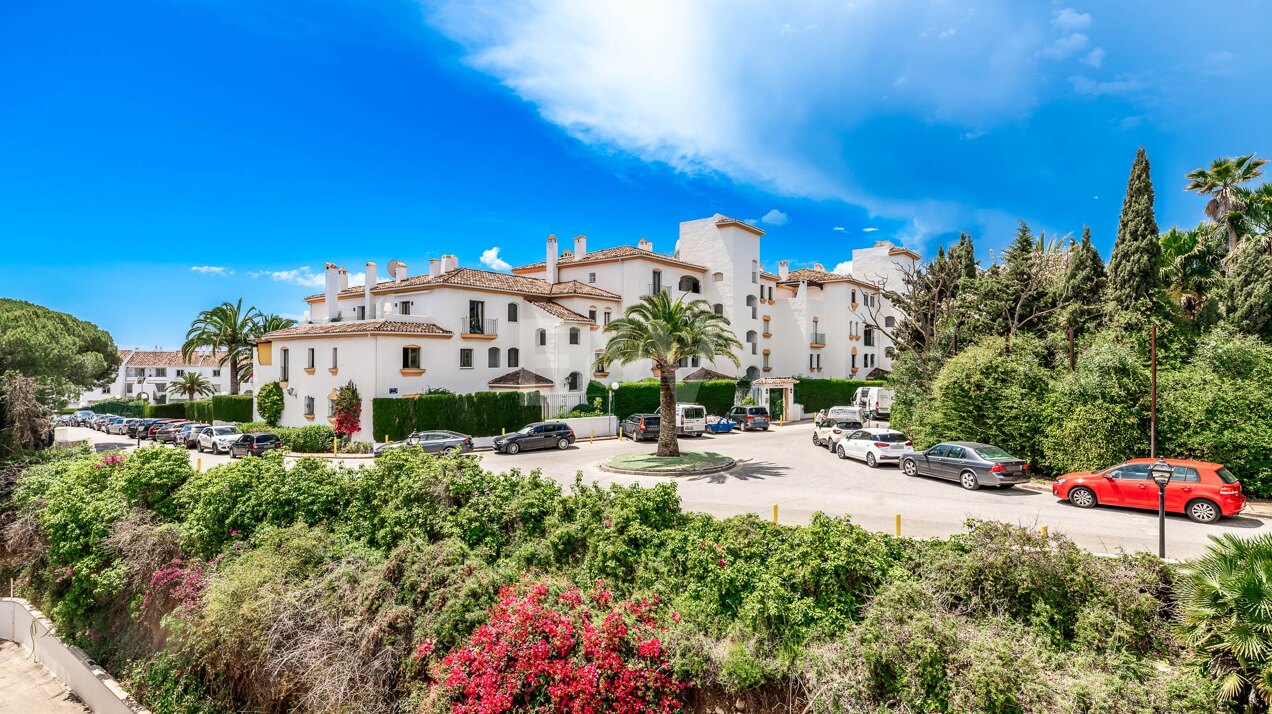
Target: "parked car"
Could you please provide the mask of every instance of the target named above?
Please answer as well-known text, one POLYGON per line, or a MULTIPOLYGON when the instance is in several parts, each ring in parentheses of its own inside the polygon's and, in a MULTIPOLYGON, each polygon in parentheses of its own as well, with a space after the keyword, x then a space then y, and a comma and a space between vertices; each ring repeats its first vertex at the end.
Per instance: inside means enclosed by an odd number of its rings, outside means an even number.
POLYGON ((180 436, 180 441, 177 443, 182 443, 187 449, 196 448, 199 436, 203 429, 212 426, 204 423, 190 423, 183 426, 183 432, 180 436))
POLYGON ((853 406, 832 406, 826 413, 826 418, 858 423, 858 429, 863 422, 860 408, 853 406))
POLYGON ((117 434, 121 435, 125 433, 125 425, 128 419, 121 417, 113 417, 107 422, 103 431, 109 434, 117 434))
POLYGON ((210 426, 204 428, 200 433, 195 447, 199 452, 210 451, 214 454, 227 452, 229 447, 237 438, 241 434, 240 430, 232 426, 210 426))
POLYGON ((975 490, 983 486, 1009 487, 1029 480, 1028 464, 998 447, 982 443, 957 441, 938 444, 924 452, 915 452, 902 456, 901 471, 908 476, 933 476, 959 482, 965 489, 975 490))
POLYGON ((677 404, 676 413, 676 431, 678 435, 697 436, 702 436, 706 429, 706 409, 702 405, 692 404, 677 404))
POLYGON ((860 387, 854 393, 853 404, 861 410, 861 414, 871 420, 888 420, 893 399, 893 390, 881 387, 860 387))
POLYGON ((144 438, 154 440, 160 430, 173 423, 182 420, 170 419, 159 419, 150 425, 143 437, 144 438))
POLYGON ((376 457, 381 456, 384 452, 404 447, 417 447, 428 453, 467 453, 472 451, 474 447, 472 437, 456 432, 441 430, 434 431, 422 431, 411 433, 406 439, 385 444, 373 450, 376 457))
POLYGON ((156 420, 152 418, 137 418, 129 421, 127 425, 127 435, 131 438, 137 438, 139 433, 145 433, 156 420))
POLYGON ((77 410, 72 415, 73 423, 77 426, 84 426, 91 417, 95 415, 91 410, 77 410))
POLYGON ((178 443, 178 435, 183 426, 190 422, 183 420, 179 420, 164 425, 156 432, 155 439, 156 442, 166 444, 174 444, 178 443))
POLYGON ((282 448, 282 443, 277 435, 269 433, 246 433, 231 442, 228 448, 229 456, 233 458, 248 456, 260 456, 269 451, 282 448))
POLYGON ((737 423, 743 431, 758 429, 766 431, 769 429, 769 413, 767 408, 762 406, 746 406, 740 405, 734 407, 729 414, 730 418, 737 423))
POLYGON ((858 422, 832 418, 824 418, 815 424, 812 437, 814 445, 825 447, 829 450, 834 451, 839 441, 862 426, 858 422))
POLYGON ((883 463, 900 463, 900 459, 906 455, 914 453, 913 444, 902 432, 889 429, 857 429, 838 441, 835 450, 840 459, 852 458, 864 460, 869 467, 874 468, 883 463))
MULTIPOLYGON (((1217 521, 1220 517, 1236 515, 1245 507, 1246 501, 1239 479, 1221 464, 1193 460, 1164 459, 1173 469, 1171 478, 1165 489, 1165 508, 1168 512, 1185 514, 1193 521, 1207 523, 1217 521)), ((1159 504, 1159 490, 1149 471, 1155 459, 1136 459, 1098 472, 1079 472, 1067 474, 1057 479, 1052 486, 1053 495, 1081 508, 1105 505, 1156 510, 1159 504)))
POLYGON ((575 442, 575 434, 567 424, 560 422, 535 422, 516 432, 495 438, 494 445, 495 450, 502 453, 515 454, 523 450, 554 448, 565 449, 575 442))
POLYGON ((635 441, 639 441, 647 439, 657 439, 661 420, 660 415, 652 413, 633 414, 624 419, 620 426, 622 435, 635 441))

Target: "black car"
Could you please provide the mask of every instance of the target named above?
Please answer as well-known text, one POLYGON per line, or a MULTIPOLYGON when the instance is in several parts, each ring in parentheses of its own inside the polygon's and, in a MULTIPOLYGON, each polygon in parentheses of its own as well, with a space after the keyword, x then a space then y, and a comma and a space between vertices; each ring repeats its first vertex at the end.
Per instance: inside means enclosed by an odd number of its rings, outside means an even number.
POLYGON ((229 446, 229 453, 232 458, 246 456, 260 456, 268 451, 282 448, 282 443, 277 435, 268 433, 249 433, 242 435, 229 446))
POLYGON ((636 441, 640 441, 648 438, 657 439, 660 426, 661 418, 659 414, 647 413, 643 414, 633 414, 624 419, 620 426, 622 435, 636 441))
POLYGON ((517 432, 494 438, 494 449, 501 453, 515 454, 523 450, 555 448, 563 450, 575 442, 575 434, 567 424, 559 422, 539 422, 528 425, 517 432))
POLYGON ((159 419, 147 418, 135 421, 127 425, 127 435, 131 438, 138 438, 139 433, 144 436, 149 429, 159 419))

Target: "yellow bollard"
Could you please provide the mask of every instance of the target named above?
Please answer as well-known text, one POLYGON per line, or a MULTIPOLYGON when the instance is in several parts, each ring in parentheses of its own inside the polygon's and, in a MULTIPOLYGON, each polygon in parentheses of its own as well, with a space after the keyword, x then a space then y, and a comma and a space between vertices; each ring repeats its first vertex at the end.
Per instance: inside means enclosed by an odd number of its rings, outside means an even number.
POLYGON ((589 444, 593 443, 594 441, 595 434, 595 430, 593 429, 590 434, 589 439, 589 444))
POLYGON ((197 472, 201 472, 201 457, 197 457, 196 460, 196 470, 197 472))
POLYGON ((333 457, 337 456, 338 452, 338 437, 333 437, 333 457))
POLYGON ((772 511, 773 515, 772 516, 772 520, 775 525, 779 523, 778 512, 778 504, 773 504, 772 511))
POLYGON ((896 536, 901 536, 901 514, 897 513, 895 517, 895 532, 896 536))
POLYGON ((501 428, 501 435, 506 435, 506 428, 502 427, 501 428))
POLYGON ((1041 534, 1045 541, 1048 537, 1048 526, 1044 525, 1041 528, 1041 534))

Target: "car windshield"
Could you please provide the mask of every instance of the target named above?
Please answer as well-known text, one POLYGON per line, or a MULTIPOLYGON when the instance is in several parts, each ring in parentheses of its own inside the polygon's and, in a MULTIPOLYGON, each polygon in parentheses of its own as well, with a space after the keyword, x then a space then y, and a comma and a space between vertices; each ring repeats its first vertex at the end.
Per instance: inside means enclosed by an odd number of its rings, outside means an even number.
POLYGON ((980 455, 983 459, 990 461, 1011 460, 1015 458, 1007 452, 999 447, 989 446, 975 448, 975 452, 980 455))
POLYGON ((523 428, 516 433, 521 434, 529 434, 533 432, 535 428, 535 425, 530 425, 523 428))
POLYGON ((1227 469, 1223 467, 1220 467, 1217 472, 1220 477, 1225 483, 1230 484, 1238 483, 1239 479, 1227 469))
POLYGON ((686 408, 682 410, 685 418, 690 419, 698 419, 705 418, 705 409, 701 407, 693 407, 691 408, 686 408))
POLYGON ((897 443, 907 441, 906 437, 902 433, 896 432, 887 432, 883 433, 876 433, 871 436, 871 438, 878 442, 897 443))
POLYGON ((646 416, 641 418, 644 421, 646 426, 654 425, 658 425, 660 422, 660 416, 646 416))
POLYGON ((214 435, 221 435, 232 434, 237 433, 237 429, 233 427, 218 427, 213 430, 214 435))

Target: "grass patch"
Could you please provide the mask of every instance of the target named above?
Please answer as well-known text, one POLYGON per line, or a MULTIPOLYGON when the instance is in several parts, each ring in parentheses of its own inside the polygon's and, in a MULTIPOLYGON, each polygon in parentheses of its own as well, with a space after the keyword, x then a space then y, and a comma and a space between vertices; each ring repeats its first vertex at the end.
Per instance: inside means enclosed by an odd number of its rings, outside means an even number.
POLYGON ((651 453, 639 452, 631 452, 614 456, 605 463, 609 468, 675 472, 700 470, 732 464, 733 459, 713 452, 686 452, 674 457, 659 457, 651 453))

